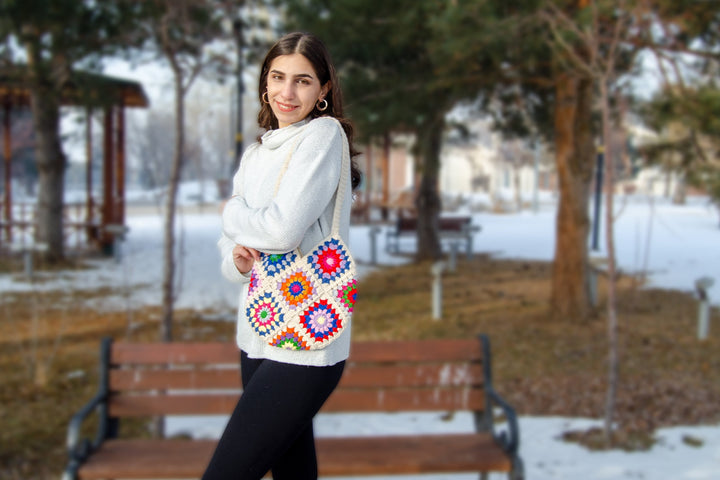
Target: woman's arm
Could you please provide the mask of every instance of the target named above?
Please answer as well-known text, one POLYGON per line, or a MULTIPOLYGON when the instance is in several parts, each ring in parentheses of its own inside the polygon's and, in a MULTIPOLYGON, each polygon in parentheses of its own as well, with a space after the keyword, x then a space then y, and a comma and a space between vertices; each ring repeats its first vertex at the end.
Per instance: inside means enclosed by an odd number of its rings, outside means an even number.
POLYGON ((330 118, 315 120, 309 124, 307 133, 297 146, 279 185, 278 191, 272 202, 266 207, 254 209, 249 207, 242 196, 235 196, 227 202, 223 214, 223 233, 236 244, 252 247, 267 253, 283 253, 295 249, 301 242, 307 230, 321 215, 331 200, 337 188, 342 164, 342 147, 343 137, 337 122, 330 118))
MULTIPOLYGON (((217 245, 220 251, 221 259, 221 272, 224 277, 229 280, 235 282, 245 283, 249 281, 253 260, 260 254, 255 250, 238 245, 222 233, 217 245)), ((238 170, 233 177, 233 181, 232 196, 240 196, 242 193, 241 182, 245 163, 241 161, 238 170)), ((249 152, 258 146, 252 143, 244 153, 242 158, 245 159, 249 152)))

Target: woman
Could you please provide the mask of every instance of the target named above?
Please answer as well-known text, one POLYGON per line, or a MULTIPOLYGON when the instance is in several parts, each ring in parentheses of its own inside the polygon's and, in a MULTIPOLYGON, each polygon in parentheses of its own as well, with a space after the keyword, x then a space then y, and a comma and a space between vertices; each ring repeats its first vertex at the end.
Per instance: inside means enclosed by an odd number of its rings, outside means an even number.
MULTIPOLYGON (((260 111, 257 121, 267 132, 244 152, 239 169, 233 180, 233 195, 223 211, 223 236, 219 242, 222 258, 221 270, 226 278, 242 284, 238 317, 237 342, 241 350, 243 392, 202 479, 259 479, 270 469, 275 480, 317 479, 317 470, 312 419, 339 382, 350 347, 349 326, 330 344, 321 349, 302 351, 288 350, 271 346, 255 332, 245 316, 245 304, 253 262, 260 260, 260 253, 281 254, 297 248, 304 254, 329 234, 336 200, 342 201, 339 234, 347 243, 352 189, 346 188, 344 198, 336 198, 342 163, 344 133, 352 156, 352 126, 343 118, 341 93, 333 64, 325 47, 316 37, 305 33, 293 33, 283 37, 271 48, 263 62, 259 80, 260 111)), ((359 183, 360 174, 352 161, 350 180, 353 189, 359 183)))

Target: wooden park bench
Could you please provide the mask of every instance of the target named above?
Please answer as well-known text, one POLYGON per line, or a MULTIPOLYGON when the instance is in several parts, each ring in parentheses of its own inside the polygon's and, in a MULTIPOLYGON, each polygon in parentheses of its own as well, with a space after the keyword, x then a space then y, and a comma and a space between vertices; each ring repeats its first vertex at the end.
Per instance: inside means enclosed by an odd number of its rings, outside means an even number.
MULTIPOLYGON (((478 339, 454 340, 356 342, 352 345, 351 356, 340 384, 320 412, 473 412, 474 426, 465 433, 357 436, 316 438, 320 476, 415 474, 457 472, 478 472, 483 479, 487 472, 506 472, 511 480, 523 480, 523 467, 518 452, 519 433, 515 411, 493 390, 489 343, 484 335, 478 339), (502 434, 495 425, 497 414, 504 418, 502 434)), ((181 438, 126 438, 122 436, 121 419, 128 417, 149 417, 161 415, 183 415, 230 414, 240 394, 239 351, 232 343, 115 343, 106 338, 101 344, 100 383, 98 394, 71 419, 67 438, 69 458, 64 479, 103 479, 200 478, 216 445, 216 440, 181 438), (100 419, 95 440, 81 438, 81 425, 94 411, 100 419)))
MULTIPOLYGON (((468 216, 444 216, 439 218, 439 234, 441 240, 457 241, 464 242, 465 246, 466 255, 469 260, 472 256, 474 235, 482 229, 477 225, 472 225, 472 219, 468 216)), ((386 231, 386 248, 388 252, 399 253, 400 249, 400 240, 404 237, 415 237, 417 229, 417 217, 407 217, 399 216, 394 226, 386 231)))

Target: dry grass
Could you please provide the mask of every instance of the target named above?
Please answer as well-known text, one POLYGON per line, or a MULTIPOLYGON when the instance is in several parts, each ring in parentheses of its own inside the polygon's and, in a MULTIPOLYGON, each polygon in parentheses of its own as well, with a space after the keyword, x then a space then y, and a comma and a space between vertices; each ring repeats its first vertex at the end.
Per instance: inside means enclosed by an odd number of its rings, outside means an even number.
MULTIPOLYGON (((479 256, 471 262, 459 262, 457 273, 444 275, 444 318, 438 322, 431 319, 429 263, 380 270, 366 277, 360 285, 353 332, 355 339, 465 337, 486 333, 492 341, 496 388, 523 414, 602 417, 605 391, 606 326, 602 309, 586 322, 558 322, 547 315, 550 269, 547 263, 523 261, 498 261, 479 256)), ((83 307, 87 298, 101 298, 109 292, 101 290, 4 295, 0 310, 3 319, 0 325, 0 446, 0 479, 57 478, 65 461, 64 438, 70 416, 95 393, 98 341, 105 335, 142 341, 156 338, 159 329, 160 309, 146 308, 129 312, 99 313, 83 307)), ((696 341, 696 301, 689 295, 671 291, 638 290, 626 279, 620 291, 621 384, 618 395, 618 420, 627 437, 635 441, 660 426, 720 421, 720 339, 716 332, 705 342, 696 341)), ((200 312, 178 311, 174 336, 178 339, 233 339, 234 324, 207 321, 200 312)), ((144 424, 130 425, 136 432, 148 430, 144 424)))
MULTIPOLYGON (((482 333, 489 334, 492 344, 496 387, 522 414, 579 416, 599 418, 603 416, 607 373, 606 361, 608 349, 604 305, 604 283, 600 284, 600 307, 589 320, 573 322, 553 320, 548 314, 550 264, 541 262, 491 260, 486 257, 478 257, 471 262, 459 263, 458 273, 445 276, 444 320, 433 321, 430 314, 430 264, 411 265, 381 272, 367 278, 359 288, 360 296, 354 328, 356 338, 402 337, 406 338, 467 337, 482 333)), ((620 329, 620 383, 617 400, 617 420, 627 430, 650 432, 661 426, 720 421, 720 340, 717 334, 704 342, 696 340, 697 302, 688 293, 638 289, 630 278, 621 279, 618 302, 620 329)))
MULTIPOLYGON (((67 458, 64 447, 68 422, 73 413, 93 396, 97 388, 97 363, 99 340, 105 336, 138 340, 150 340, 158 337, 160 313, 158 308, 147 308, 130 312, 100 313, 81 307, 89 298, 106 296, 107 290, 50 292, 5 295, 0 308, 3 320, 0 324, 0 420, 0 479, 57 479, 67 458)), ((234 334, 234 325, 226 322, 207 322, 199 312, 177 311, 176 316, 176 334, 178 339, 220 339, 230 341, 234 334)), ((128 427, 135 431, 148 431, 145 425, 137 424, 128 427)), ((91 424, 86 433, 92 437, 95 428, 91 424)))

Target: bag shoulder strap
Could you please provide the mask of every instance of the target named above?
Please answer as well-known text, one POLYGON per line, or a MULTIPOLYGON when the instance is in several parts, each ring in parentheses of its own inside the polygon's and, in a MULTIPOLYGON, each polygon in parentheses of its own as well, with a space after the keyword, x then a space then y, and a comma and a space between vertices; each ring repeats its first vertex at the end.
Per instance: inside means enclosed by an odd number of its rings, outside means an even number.
POLYGON ((291 147, 279 172, 278 177, 276 181, 273 193, 273 199, 277 195, 281 181, 289 165, 292 155, 294 152, 300 139, 296 138, 291 147))
MULTIPOLYGON (((331 232, 332 236, 338 236, 339 232, 340 218, 342 213, 342 209, 350 174, 350 165, 349 142, 342 126, 338 120, 333 117, 326 118, 332 118, 340 130, 342 138, 342 161, 340 178, 336 191, 336 199, 331 228, 331 232)), ((300 138, 297 138, 293 144, 280 170, 275 186, 273 197, 277 194, 282 179, 287 169, 293 153, 294 153, 300 138)))

